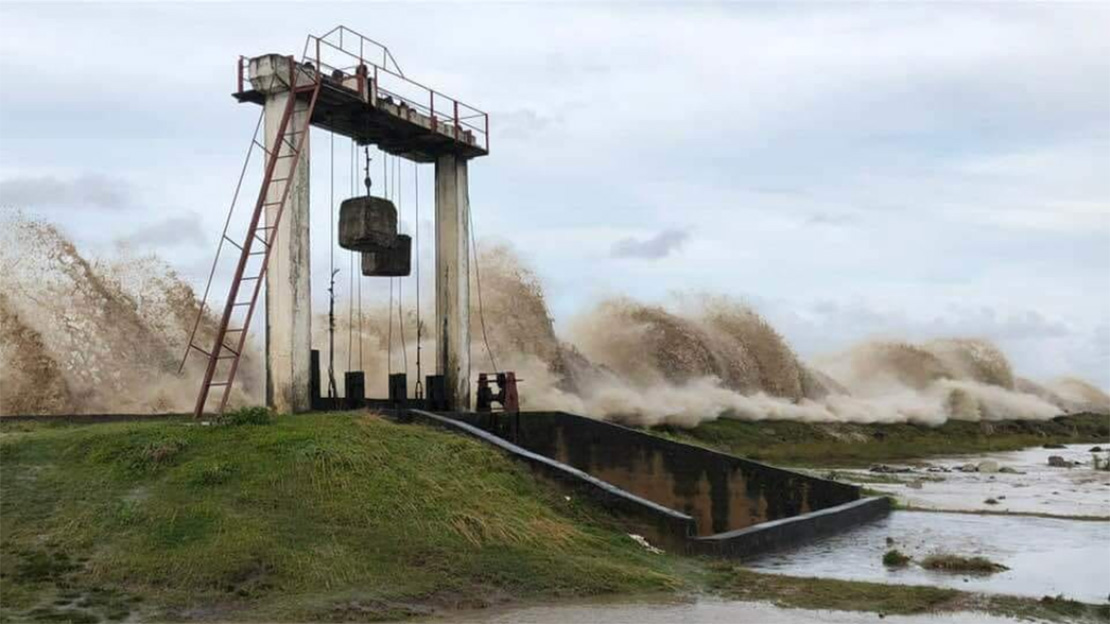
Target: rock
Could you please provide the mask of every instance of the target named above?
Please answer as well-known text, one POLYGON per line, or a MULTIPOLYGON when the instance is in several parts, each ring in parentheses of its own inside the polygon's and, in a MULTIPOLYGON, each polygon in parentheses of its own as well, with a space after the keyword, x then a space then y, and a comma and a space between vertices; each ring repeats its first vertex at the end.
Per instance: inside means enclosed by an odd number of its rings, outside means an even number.
POLYGON ((1103 452, 1103 448, 1099 446, 1095 446, 1090 449, 1089 452, 1094 453, 1103 452))
POLYGON ((978 466, 975 464, 965 464, 965 465, 958 467, 957 470, 967 473, 976 472, 978 471, 978 466))
POLYGON ((1024 474, 1011 467, 1007 466, 1003 466, 999 468, 999 473, 1010 474, 1024 474))
POLYGON ((908 473, 913 472, 912 468, 904 467, 896 467, 883 464, 878 464, 870 466, 869 471, 875 473, 889 474, 908 473))
POLYGON ((888 536, 884 539, 886 539, 886 543, 888 546, 892 545, 896 542, 895 541, 892 537, 888 536))
POLYGON ((993 460, 986 460, 979 463, 977 467, 978 472, 983 473, 994 473, 999 472, 1000 468, 998 462, 993 460))
POLYGON ((1064 459, 1063 457, 1054 455, 1048 458, 1048 465, 1052 467, 1056 467, 1069 468, 1073 466, 1073 463, 1064 459))
POLYGON ((1042 448, 1047 449, 1063 449, 1066 447, 1062 444, 1054 443, 1047 443, 1042 446, 1042 448))
POLYGON ((984 501, 985 504, 990 505, 998 505, 999 501, 993 498, 989 498, 984 501))

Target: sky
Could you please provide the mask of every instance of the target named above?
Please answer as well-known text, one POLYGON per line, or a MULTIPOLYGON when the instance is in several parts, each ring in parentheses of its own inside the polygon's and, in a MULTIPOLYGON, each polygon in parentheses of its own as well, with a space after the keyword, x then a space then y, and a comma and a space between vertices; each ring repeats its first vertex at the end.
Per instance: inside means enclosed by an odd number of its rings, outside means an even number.
MULTIPOLYGON (((5 1, 0 13, 0 207, 48 217, 93 253, 157 253, 201 289, 259 111, 232 98, 238 55, 300 54, 306 36, 343 24, 388 45, 406 75, 490 112, 491 153, 470 165, 470 196, 479 245, 509 244, 541 278, 559 329, 606 297, 621 295, 662 303, 696 293, 725 294, 748 302, 770 320, 800 354, 809 359, 872 338, 983 337, 1005 349, 1018 373, 1038 380, 1077 374, 1110 390, 1110 36, 1110 3, 918 4, 524 4, 520 3, 378 4, 23 4, 5 1)), ((328 208, 351 194, 350 145, 321 132, 312 135, 313 289, 325 301, 330 258, 328 208)), ((432 168, 400 164, 403 226, 431 240, 432 168)), ((387 296, 384 281, 362 282, 370 302, 387 296)), ((345 252, 339 252, 340 296, 345 290, 345 252)), ((431 275, 430 245, 423 245, 424 271, 431 275)))

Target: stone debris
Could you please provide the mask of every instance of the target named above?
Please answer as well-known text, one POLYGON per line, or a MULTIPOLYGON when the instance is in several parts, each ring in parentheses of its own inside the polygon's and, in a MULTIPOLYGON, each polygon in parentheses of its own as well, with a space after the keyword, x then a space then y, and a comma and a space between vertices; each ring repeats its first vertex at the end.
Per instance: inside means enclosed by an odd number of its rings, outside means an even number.
POLYGON ((915 471, 909 467, 898 467, 881 464, 875 464, 870 467, 869 471, 874 473, 889 474, 896 474, 911 473, 915 471))
POLYGON ((977 471, 981 473, 995 473, 1000 471, 1000 467, 997 461, 991 460, 986 460, 977 464, 977 471))
POLYGON ((1048 465, 1052 467, 1070 468, 1074 467, 1077 463, 1066 460, 1061 456, 1053 455, 1048 458, 1048 465))
POLYGON ((631 539, 653 554, 663 554, 664 551, 650 544, 643 536, 636 534, 627 534, 631 539))

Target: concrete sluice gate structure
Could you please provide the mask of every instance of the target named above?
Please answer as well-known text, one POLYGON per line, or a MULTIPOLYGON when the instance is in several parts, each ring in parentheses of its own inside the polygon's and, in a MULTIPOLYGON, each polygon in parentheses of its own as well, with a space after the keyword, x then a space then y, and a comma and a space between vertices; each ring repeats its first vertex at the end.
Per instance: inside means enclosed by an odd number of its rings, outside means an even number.
MULTIPOLYGON (((409 408, 405 374, 390 376, 390 399, 381 407, 394 413, 481 439, 529 465, 538 474, 599 502, 624 521, 629 530, 673 551, 743 557, 836 531, 888 512, 886 498, 862 498, 860 489, 665 439, 622 426, 564 413, 471 412, 470 319, 470 278, 468 161, 489 154, 489 115, 405 77, 386 47, 340 26, 321 37, 309 36, 302 58, 272 54, 239 58, 237 100, 263 106, 263 141, 252 140, 266 154, 266 171, 240 257, 211 352, 189 344, 210 359, 194 415, 203 416, 210 387, 222 388, 220 411, 226 402, 264 276, 265 289, 267 405, 280 412, 359 408, 374 402, 364 400, 364 371, 346 371, 344 399, 321 396, 319 353, 312 350, 310 331, 309 198, 310 128, 320 128, 414 163, 435 163, 435 194, 435 374, 428 377, 426 397, 413 397, 411 407, 435 405, 440 414, 409 408), (237 297, 241 283, 250 281, 250 300, 237 297), (256 274, 245 271, 255 257, 263 258, 256 274), (227 359, 231 370, 225 377, 215 373, 227 359), (237 350, 224 341, 229 332, 239 341, 237 350), (369 60, 367 50, 380 55, 380 63, 369 60)), ((408 276, 413 241, 398 231, 398 211, 389 199, 371 196, 368 183, 366 196, 344 200, 340 212, 338 244, 360 254, 363 275, 408 276)))
POLYGON ((676 442, 626 427, 562 412, 488 413, 459 413, 439 414, 410 410, 415 419, 484 439, 529 464, 540 476, 560 482, 593 499, 622 518, 629 530, 669 549, 694 554, 742 557, 794 545, 843 530, 889 513, 890 505, 886 497, 863 497, 860 487, 813 477, 692 445, 676 442))

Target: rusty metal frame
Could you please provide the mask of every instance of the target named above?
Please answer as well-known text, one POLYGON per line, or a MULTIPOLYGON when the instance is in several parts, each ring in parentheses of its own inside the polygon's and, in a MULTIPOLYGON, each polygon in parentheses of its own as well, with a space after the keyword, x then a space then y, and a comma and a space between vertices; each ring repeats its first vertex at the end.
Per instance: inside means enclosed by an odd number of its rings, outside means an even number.
MULTIPOLYGON (((479 146, 489 152, 489 115, 484 111, 405 76, 392 54, 387 47, 344 26, 338 26, 322 36, 308 35, 303 52, 303 61, 311 64, 320 74, 329 74, 336 70, 349 75, 355 75, 359 66, 366 66, 373 71, 371 102, 377 102, 381 94, 399 101, 430 118, 433 132, 439 132, 440 124, 448 124, 452 135, 457 141, 460 134, 468 130, 479 140, 479 146), (402 85, 421 91, 427 99, 426 104, 381 86, 381 79, 386 76, 396 79, 402 85), (340 66, 325 62, 323 57, 328 49, 344 60, 340 66), (367 58, 366 53, 367 46, 380 51, 382 56, 381 64, 367 58), (437 114, 436 99, 447 101, 449 114, 441 105, 437 114)), ((360 93, 365 94, 365 90, 360 84, 360 93)))
POLYGON ((273 153, 269 153, 261 186, 244 242, 240 249, 240 256, 211 352, 200 349, 190 340, 189 347, 207 355, 209 359, 193 415, 199 419, 203 414, 212 387, 219 386, 224 389, 216 413, 222 413, 229 399, 233 382, 247 342, 249 327, 266 274, 271 253, 278 234, 278 229, 294 180, 304 147, 311 129, 311 122, 322 84, 321 74, 316 71, 313 83, 303 87, 298 85, 298 77, 304 75, 293 56, 289 56, 289 99, 277 130, 275 143, 277 147, 273 153), (299 94, 311 92, 309 106, 295 148, 286 137, 288 128, 295 114, 299 94), (273 182, 282 182, 284 186, 281 192, 273 222, 259 228, 266 207, 276 204, 268 201, 273 182), (243 305, 249 306, 240 328, 228 330, 235 309, 243 305), (277 162, 284 158, 291 158, 288 174, 283 180, 274 180, 277 162), (219 362, 226 359, 232 360, 226 380, 213 382, 219 362), (242 283, 253 280, 254 286, 249 302, 237 301, 242 283), (262 256, 258 275, 244 276, 250 258, 256 255, 262 256), (239 333, 239 338, 234 349, 226 344, 225 339, 230 332, 239 333), (262 252, 251 251, 256 240, 265 246, 262 252), (290 156, 281 155, 285 145, 293 149, 290 156), (223 355, 226 349, 232 355, 223 355), (260 239, 259 231, 265 232, 260 239))

